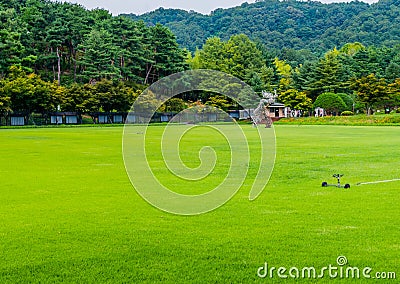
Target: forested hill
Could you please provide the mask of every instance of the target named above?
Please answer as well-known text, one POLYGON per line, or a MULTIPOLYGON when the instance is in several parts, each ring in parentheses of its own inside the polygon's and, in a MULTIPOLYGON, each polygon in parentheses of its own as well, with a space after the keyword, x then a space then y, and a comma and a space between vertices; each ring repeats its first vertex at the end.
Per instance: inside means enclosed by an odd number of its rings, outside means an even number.
POLYGON ((400 42, 400 0, 381 0, 377 3, 371 5, 361 2, 323 4, 319 2, 308 1, 304 2, 291 0, 287 1, 269 0, 260 0, 252 4, 245 3, 238 7, 227 9, 218 9, 207 15, 175 9, 165 9, 161 8, 155 11, 138 16, 132 14, 127 16, 137 20, 141 20, 150 25, 160 23, 169 27, 176 36, 179 44, 193 51, 196 47, 200 48, 208 37, 217 36, 224 40, 235 34, 244 33, 254 40, 259 40, 269 48, 282 48, 307 49, 321 53, 336 46, 341 46, 348 42, 360 42, 365 45, 384 46, 394 46, 400 42))

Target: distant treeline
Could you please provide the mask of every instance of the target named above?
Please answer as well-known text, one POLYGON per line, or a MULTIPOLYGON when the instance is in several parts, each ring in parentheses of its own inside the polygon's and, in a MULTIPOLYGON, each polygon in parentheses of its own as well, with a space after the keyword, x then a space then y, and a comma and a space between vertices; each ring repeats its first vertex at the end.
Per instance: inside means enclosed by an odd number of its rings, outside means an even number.
POLYGON ((227 9, 218 9, 207 15, 175 9, 166 9, 160 8, 156 11, 137 16, 133 14, 126 15, 136 20, 142 20, 147 24, 153 25, 160 23, 170 28, 177 37, 179 45, 192 51, 202 46, 209 37, 217 36, 226 41, 233 35, 243 33, 255 41, 259 41, 268 48, 279 50, 289 48, 310 50, 320 55, 335 46, 342 46, 348 42, 359 42, 366 46, 385 46, 392 47, 398 44, 400 39, 400 0, 381 0, 377 3, 371 5, 358 1, 352 1, 348 3, 338 3, 324 4, 316 1, 276 0, 258 0, 252 4, 245 3, 238 7, 227 9))

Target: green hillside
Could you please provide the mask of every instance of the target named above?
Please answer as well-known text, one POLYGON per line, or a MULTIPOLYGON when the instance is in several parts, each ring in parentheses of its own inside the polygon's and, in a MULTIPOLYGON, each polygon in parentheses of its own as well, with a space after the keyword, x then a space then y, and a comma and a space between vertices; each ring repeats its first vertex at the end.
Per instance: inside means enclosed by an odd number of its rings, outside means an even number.
POLYGON ((161 8, 155 11, 138 16, 132 14, 127 16, 137 20, 141 20, 150 25, 160 23, 169 27, 176 36, 179 44, 193 51, 196 47, 200 48, 208 37, 217 36, 224 40, 235 34, 242 33, 247 35, 253 40, 260 41, 270 48, 279 48, 309 49, 318 53, 322 53, 335 46, 341 46, 348 42, 360 42, 365 45, 384 46, 394 46, 400 41, 400 0, 382 0, 375 4, 370 5, 363 2, 338 3, 326 4, 312 1, 302 2, 292 0, 288 1, 266 0, 251 4, 245 3, 238 7, 227 9, 217 9, 209 15, 204 15, 194 12, 188 12, 181 10, 161 8))

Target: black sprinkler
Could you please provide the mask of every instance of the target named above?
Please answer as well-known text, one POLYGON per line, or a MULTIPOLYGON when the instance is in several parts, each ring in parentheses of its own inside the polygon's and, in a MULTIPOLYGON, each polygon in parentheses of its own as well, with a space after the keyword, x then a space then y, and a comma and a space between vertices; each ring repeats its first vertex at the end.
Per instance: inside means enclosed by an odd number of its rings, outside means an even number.
POLYGON ((340 180, 343 175, 344 174, 334 174, 333 177, 337 179, 337 184, 328 184, 327 182, 323 182, 322 185, 322 187, 330 187, 328 186, 334 187, 343 188, 347 189, 350 188, 350 184, 341 185, 340 180))

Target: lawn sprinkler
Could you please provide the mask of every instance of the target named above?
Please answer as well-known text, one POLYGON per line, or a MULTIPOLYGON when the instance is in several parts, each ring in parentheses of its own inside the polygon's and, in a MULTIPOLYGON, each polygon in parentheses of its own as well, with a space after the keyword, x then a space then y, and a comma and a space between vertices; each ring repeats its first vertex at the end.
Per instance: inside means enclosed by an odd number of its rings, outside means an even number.
POLYGON ((350 188, 350 184, 341 185, 340 180, 343 175, 344 174, 334 174, 333 177, 337 179, 337 184, 328 184, 327 182, 323 182, 322 185, 322 187, 327 187, 331 186, 334 187, 343 188, 347 189, 350 188))

